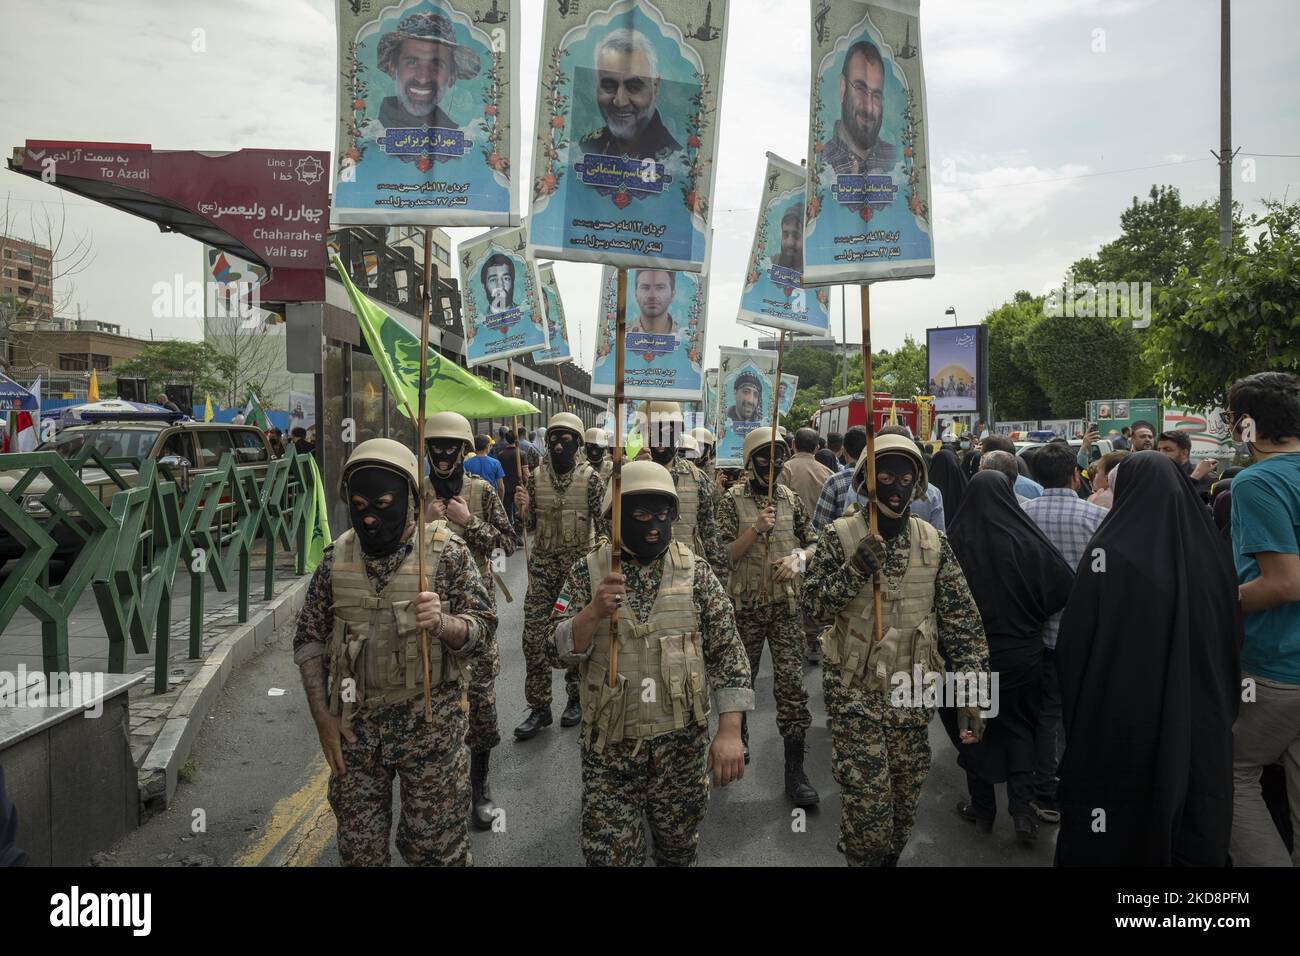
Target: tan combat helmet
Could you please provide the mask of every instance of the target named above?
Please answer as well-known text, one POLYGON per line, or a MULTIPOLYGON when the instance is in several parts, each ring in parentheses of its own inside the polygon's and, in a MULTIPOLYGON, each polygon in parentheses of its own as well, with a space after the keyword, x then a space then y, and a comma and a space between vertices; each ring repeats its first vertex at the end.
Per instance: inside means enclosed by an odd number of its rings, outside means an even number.
POLYGON ((716 439, 712 432, 706 428, 698 427, 691 430, 688 434, 694 437, 701 447, 706 446, 713 447, 716 443, 716 439))
POLYGON ((584 443, 605 446, 608 444, 608 435, 604 429, 597 427, 593 427, 587 429, 584 435, 584 443))
MULTIPOLYGON (((650 460, 637 460, 623 464, 622 468, 621 495, 658 493, 672 500, 675 513, 678 503, 678 496, 672 475, 662 466, 650 460)), ((613 505, 612 480, 606 484, 605 494, 602 503, 602 514, 606 517, 612 517, 613 505)))
MULTIPOLYGON (((917 467, 917 483, 916 496, 924 496, 928 486, 928 470, 924 457, 913 440, 901 435, 888 434, 874 438, 874 453, 877 458, 886 454, 904 454, 911 458, 917 467)), ((857 493, 865 495, 867 455, 864 450, 856 462, 851 480, 852 489, 857 493)))
POLYGON ((553 432, 558 429, 573 432, 579 443, 582 443, 585 430, 581 419, 572 413, 561 412, 553 415, 548 424, 546 438, 549 443, 553 438, 553 432))
POLYGON ((347 460, 342 471, 339 490, 341 501, 349 503, 347 486, 349 475, 360 467, 369 466, 383 467, 407 478, 410 488, 412 502, 418 501, 420 483, 419 463, 414 453, 408 448, 395 440, 383 438, 374 438, 366 441, 357 446, 347 460))
MULTIPOLYGON (((752 430, 745 438, 742 447, 742 459, 743 467, 748 468, 753 454, 759 449, 768 447, 772 442, 772 429, 766 425, 752 430)), ((778 434, 776 443, 784 447, 787 457, 789 453, 789 447, 784 437, 778 434)))
POLYGON ((456 412, 445 411, 436 413, 428 417, 425 422, 424 435, 426 442, 431 439, 454 439, 462 441, 464 445, 462 456, 474 448, 474 436, 468 419, 456 412))
POLYGON ((696 454, 688 456, 691 458, 697 458, 700 450, 700 446, 696 439, 689 433, 685 433, 680 436, 678 448, 684 449, 688 452, 693 452, 696 454))

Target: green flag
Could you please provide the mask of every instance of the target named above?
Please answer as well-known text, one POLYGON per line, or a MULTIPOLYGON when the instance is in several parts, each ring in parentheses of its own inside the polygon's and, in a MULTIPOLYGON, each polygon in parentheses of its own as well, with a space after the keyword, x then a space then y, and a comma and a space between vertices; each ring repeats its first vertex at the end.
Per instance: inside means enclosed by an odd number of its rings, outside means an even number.
POLYGON ((247 400, 244 410, 245 424, 255 426, 264 431, 271 427, 269 421, 256 396, 250 388, 246 396, 247 400))
MULTIPOLYGON (((331 256, 358 318, 361 330, 399 410, 413 420, 417 417, 420 356, 420 339, 360 292, 351 281, 339 257, 331 256)), ((429 351, 426 397, 426 414, 453 410, 470 419, 534 415, 541 411, 527 401, 497 394, 490 384, 450 361, 431 347, 429 351)))
POLYGON ((306 571, 313 571, 318 565, 325 549, 332 541, 328 520, 328 506, 322 479, 314 456, 307 455, 313 483, 313 492, 312 501, 308 509, 308 537, 306 553, 306 571))

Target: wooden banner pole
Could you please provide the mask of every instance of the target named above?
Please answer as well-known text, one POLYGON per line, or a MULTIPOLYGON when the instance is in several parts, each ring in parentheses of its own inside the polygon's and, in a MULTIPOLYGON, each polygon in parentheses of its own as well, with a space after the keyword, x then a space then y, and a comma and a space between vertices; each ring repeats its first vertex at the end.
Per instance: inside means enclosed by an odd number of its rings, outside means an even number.
MULTIPOLYGON (((512 420, 513 433, 515 437, 516 459, 516 467, 519 478, 520 486, 524 487, 524 481, 521 452, 519 446, 518 429, 518 415, 513 415, 512 420)), ((527 521, 521 516, 520 523, 524 555, 526 566, 530 567, 527 521)), ((510 397, 515 399, 515 380, 512 359, 507 359, 508 379, 508 388, 510 397)), ((528 505, 532 506, 531 500, 528 505)))
MULTIPOLYGON (((873 379, 870 327, 869 283, 860 285, 862 341, 862 351, 864 363, 864 396, 866 412, 866 425, 867 443, 864 452, 867 456, 867 489, 869 501, 868 513, 869 531, 873 536, 878 534, 878 517, 874 431, 873 379)), ((882 638, 881 603, 881 574, 877 570, 872 579, 874 631, 874 641, 879 642, 882 638)))
MULTIPOLYGON (((624 447, 623 425, 624 401, 625 351, 627 288, 627 270, 621 267, 617 272, 615 354, 616 358, 614 402, 615 430, 611 478, 612 486, 611 545, 611 573, 621 573, 621 475, 624 447)), ((616 605, 611 617, 610 630, 610 659, 607 685, 612 688, 617 686, 618 626, 619 609, 616 605)))
MULTIPOLYGON (((430 322, 432 303, 436 293, 437 274, 433 265, 432 250, 433 238, 431 229, 425 228, 423 237, 424 253, 424 289, 421 320, 421 343, 417 409, 416 450, 419 475, 422 479, 426 469, 427 451, 424 439, 426 408, 430 322)), ((426 556, 426 526, 423 503, 422 481, 417 483, 416 497, 412 504, 417 516, 418 573, 422 592, 429 589, 426 556)), ((423 677, 423 698, 426 723, 432 724, 430 685, 431 678, 430 663, 429 634, 427 629, 421 629, 420 644, 423 677)))

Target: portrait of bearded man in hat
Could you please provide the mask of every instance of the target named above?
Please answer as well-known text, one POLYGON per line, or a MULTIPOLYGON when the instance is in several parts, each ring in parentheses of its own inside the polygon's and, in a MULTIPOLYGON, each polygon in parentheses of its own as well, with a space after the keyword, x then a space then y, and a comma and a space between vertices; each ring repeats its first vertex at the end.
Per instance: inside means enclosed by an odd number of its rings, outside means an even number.
POLYGON ((386 128, 438 128, 459 129, 462 125, 449 116, 439 105, 459 80, 468 80, 477 76, 481 68, 479 56, 470 47, 457 43, 451 20, 441 13, 414 13, 402 19, 396 29, 380 36, 376 55, 378 68, 392 77, 396 93, 383 99, 379 113, 379 123, 386 128))
POLYGON ((761 380, 755 372, 746 369, 737 376, 733 385, 733 403, 726 412, 726 418, 734 422, 761 422, 762 414, 761 401, 762 389, 761 380))

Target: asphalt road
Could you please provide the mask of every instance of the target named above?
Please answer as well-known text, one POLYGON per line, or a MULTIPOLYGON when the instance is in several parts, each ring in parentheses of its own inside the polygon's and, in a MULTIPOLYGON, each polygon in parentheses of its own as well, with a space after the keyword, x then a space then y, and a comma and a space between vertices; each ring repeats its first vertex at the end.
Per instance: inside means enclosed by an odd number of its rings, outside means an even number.
MULTIPOLYGON (((284 629, 260 656, 245 663, 228 683, 219 706, 206 721, 172 805, 95 861, 101 865, 338 865, 334 819, 325 799, 326 768, 291 656, 292 630, 284 629)), ((479 866, 582 865, 579 843, 580 778, 578 728, 560 729, 558 719, 564 698, 562 674, 555 673, 555 723, 529 742, 515 742, 512 730, 523 717, 522 600, 526 584, 521 554, 514 556, 505 578, 517 602, 501 601, 499 632, 503 664, 497 687, 503 742, 492 754, 493 797, 505 813, 502 832, 473 833, 473 858, 479 866)), ((757 680, 757 712, 750 717, 752 761, 743 780, 714 791, 701 834, 700 864, 740 866, 838 866, 839 794, 831 774, 819 668, 806 668, 814 725, 808 735, 807 773, 823 799, 799 828, 783 790, 783 746, 776 731, 770 664, 766 655, 757 680)), ((937 719, 929 727, 934 759, 922 796, 917 824, 900 865, 959 866, 1051 865, 1055 828, 1043 825, 1036 847, 1017 845, 1005 806, 1005 788, 999 787, 1000 815, 990 836, 981 835, 955 814, 954 805, 966 794, 953 749, 937 719)))

